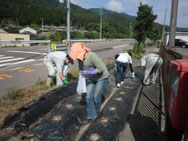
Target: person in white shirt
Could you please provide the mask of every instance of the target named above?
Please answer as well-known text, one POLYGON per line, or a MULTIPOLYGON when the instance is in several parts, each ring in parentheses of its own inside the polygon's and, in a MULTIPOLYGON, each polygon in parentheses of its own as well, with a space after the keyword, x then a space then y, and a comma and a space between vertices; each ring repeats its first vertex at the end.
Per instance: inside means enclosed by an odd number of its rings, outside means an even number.
POLYGON ((158 75, 159 70, 163 62, 163 59, 158 55, 153 53, 149 53, 151 54, 148 54, 142 57, 141 59, 141 63, 142 67, 144 67, 145 71, 143 83, 146 87, 147 86, 154 85, 157 77, 158 75))
POLYGON ((67 74, 69 70, 68 62, 69 63, 73 64, 74 63, 72 59, 71 60, 70 56, 65 53, 61 51, 54 51, 56 52, 51 52, 47 54, 44 58, 44 63, 46 66, 48 70, 47 86, 50 90, 51 88, 51 86, 53 81, 53 77, 56 76, 56 85, 58 86, 62 86, 60 85, 64 84, 66 85, 70 83, 68 82, 66 76, 67 78, 67 74))
POLYGON ((119 89, 120 85, 124 83, 124 81, 126 73, 127 68, 129 65, 132 74, 132 78, 135 78, 135 74, 133 70, 132 63, 132 52, 128 51, 130 52, 124 53, 120 53, 115 56, 116 62, 116 71, 117 69, 116 77, 116 84, 119 89))

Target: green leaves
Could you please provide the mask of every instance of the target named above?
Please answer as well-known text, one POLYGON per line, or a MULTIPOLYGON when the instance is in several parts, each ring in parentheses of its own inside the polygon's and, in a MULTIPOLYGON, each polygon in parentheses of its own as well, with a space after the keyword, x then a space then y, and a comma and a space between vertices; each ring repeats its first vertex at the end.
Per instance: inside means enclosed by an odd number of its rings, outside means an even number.
POLYGON ((153 14, 152 7, 151 7, 147 5, 142 5, 142 3, 140 3, 140 5, 138 9, 135 25, 134 29, 134 33, 135 37, 139 44, 142 42, 144 43, 146 39, 147 38, 151 37, 151 32, 153 32, 153 29, 154 21, 157 17, 157 16, 153 14))

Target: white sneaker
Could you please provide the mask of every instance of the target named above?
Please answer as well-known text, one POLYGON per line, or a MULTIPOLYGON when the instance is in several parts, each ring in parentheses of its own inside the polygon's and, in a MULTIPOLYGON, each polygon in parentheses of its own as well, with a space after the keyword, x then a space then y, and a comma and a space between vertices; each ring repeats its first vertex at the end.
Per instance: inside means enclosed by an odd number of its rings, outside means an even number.
POLYGON ((121 81, 121 85, 122 84, 125 82, 121 81))
POLYGON ((120 84, 118 82, 117 85, 118 89, 120 86, 120 84))

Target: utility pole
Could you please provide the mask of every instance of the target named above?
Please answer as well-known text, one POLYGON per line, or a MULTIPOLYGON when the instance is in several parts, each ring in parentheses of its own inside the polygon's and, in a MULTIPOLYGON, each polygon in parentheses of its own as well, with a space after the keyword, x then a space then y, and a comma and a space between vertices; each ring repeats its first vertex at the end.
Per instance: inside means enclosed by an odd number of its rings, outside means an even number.
POLYGON ((171 16, 170 24, 170 28, 169 43, 169 48, 175 45, 175 40, 176 32, 176 28, 177 16, 178 4, 178 0, 172 0, 171 16))
POLYGON ((42 22, 42 34, 43 32, 43 23, 44 25, 43 21, 43 17, 41 18, 42 22))
POLYGON ((102 12, 102 8, 100 8, 100 39, 102 39, 102 14, 103 16, 102 12))
POLYGON ((132 35, 132 22, 130 22, 130 39, 132 35))
POLYGON ((68 48, 67 52, 69 53, 70 49, 70 0, 66 0, 67 6, 67 42, 68 48))
POLYGON ((162 33, 162 39, 163 41, 165 28, 166 18, 167 12, 168 0, 167 1, 166 8, 164 20, 162 33))
POLYGON ((64 4, 65 6, 66 4, 65 8, 66 6, 67 16, 67 39, 66 44, 68 45, 67 52, 68 54, 70 50, 70 0, 59 0, 59 2, 64 4))
POLYGON ((19 22, 17 17, 16 19, 16 24, 17 28, 19 26, 19 22))

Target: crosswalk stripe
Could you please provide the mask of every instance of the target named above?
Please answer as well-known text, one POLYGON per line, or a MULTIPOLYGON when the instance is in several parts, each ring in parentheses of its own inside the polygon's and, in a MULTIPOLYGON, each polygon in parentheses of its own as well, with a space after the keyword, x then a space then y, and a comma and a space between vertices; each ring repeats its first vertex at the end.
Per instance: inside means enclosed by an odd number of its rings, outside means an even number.
POLYGON ((35 59, 31 59, 27 60, 24 60, 12 63, 0 64, 0 68, 3 67, 7 66, 12 65, 20 64, 29 62, 36 61, 35 59))
POLYGON ((0 57, 0 60, 6 59, 15 58, 13 56, 10 56, 6 57, 0 57))
POLYGON ((1 60, 0 63, 8 62, 20 60, 23 60, 25 58, 15 58, 13 59, 1 60))
POLYGON ((6 52, 12 52, 16 53, 14 52, 19 53, 24 53, 33 54, 46 55, 48 53, 43 53, 35 52, 23 51, 15 51, 9 50, 6 52))

